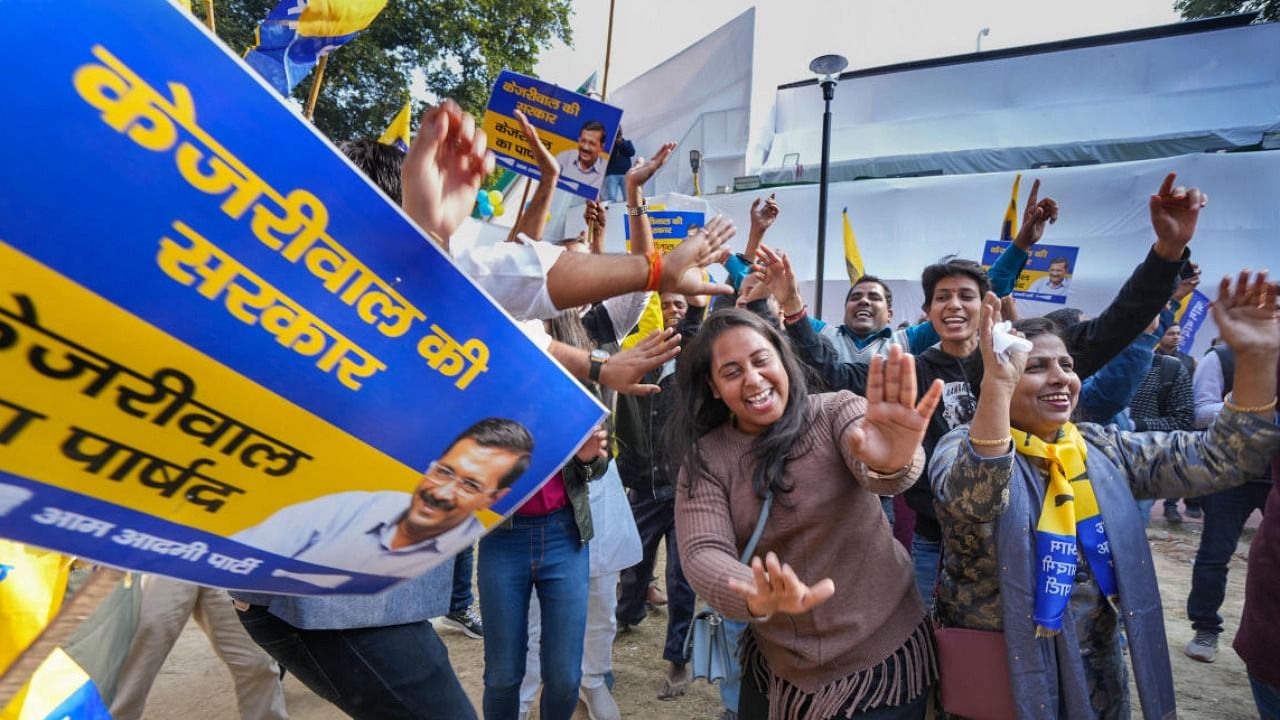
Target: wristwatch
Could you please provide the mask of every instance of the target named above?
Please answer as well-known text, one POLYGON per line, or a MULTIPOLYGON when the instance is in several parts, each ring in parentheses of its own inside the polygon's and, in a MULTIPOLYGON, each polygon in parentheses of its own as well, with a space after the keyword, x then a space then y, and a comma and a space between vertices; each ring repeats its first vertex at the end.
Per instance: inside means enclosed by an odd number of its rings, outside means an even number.
POLYGON ((606 351, 598 348, 591 351, 590 356, 590 363, 589 378, 592 382, 599 383, 601 372, 603 367, 610 358, 610 354, 606 351))
POLYGON ((647 214, 649 207, 647 204, 642 204, 636 207, 627 207, 627 214, 630 216, 639 216, 647 214))

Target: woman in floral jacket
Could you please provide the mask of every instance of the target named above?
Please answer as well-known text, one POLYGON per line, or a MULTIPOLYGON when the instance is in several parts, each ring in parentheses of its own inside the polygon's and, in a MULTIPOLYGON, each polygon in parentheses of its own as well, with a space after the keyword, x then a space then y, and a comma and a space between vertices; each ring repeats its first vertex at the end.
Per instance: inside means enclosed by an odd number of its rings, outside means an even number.
MULTIPOLYGON (((1212 310, 1221 335, 1244 362, 1237 366, 1235 387, 1216 423, 1201 432, 1135 433, 1069 421, 1081 385, 1054 324, 1039 317, 1017 325, 1033 346, 1029 353, 1013 352, 1005 359, 995 355, 992 328, 1000 319, 999 301, 991 294, 983 304, 982 373, 977 411, 971 426, 954 429, 938 445, 930 471, 944 536, 944 560, 936 608, 942 626, 1002 632, 1017 718, 1128 718, 1130 709, 1125 666, 1119 643, 1120 620, 1127 635, 1144 719, 1174 718, 1174 694, 1158 586, 1143 525, 1133 499, 1193 496, 1231 487, 1261 473, 1280 444, 1280 431, 1275 422, 1276 364, 1280 349, 1280 318, 1275 309, 1276 290, 1264 276, 1242 273, 1234 290, 1225 277, 1212 310)), ((944 687, 948 659, 942 656, 944 687)))

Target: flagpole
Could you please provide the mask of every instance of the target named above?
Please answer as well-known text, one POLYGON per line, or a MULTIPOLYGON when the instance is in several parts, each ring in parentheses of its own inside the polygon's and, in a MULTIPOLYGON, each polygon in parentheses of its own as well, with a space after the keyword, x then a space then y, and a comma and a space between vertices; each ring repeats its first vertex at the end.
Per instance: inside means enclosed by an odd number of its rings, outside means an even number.
POLYGON ((604 66, 604 74, 601 93, 601 100, 604 101, 607 97, 608 83, 611 55, 612 38, 614 19, 615 0, 610 0, 610 6, 607 37, 606 54, 604 66))
POLYGON ((304 112, 304 116, 309 120, 313 118, 314 111, 321 87, 324 73, 327 63, 328 55, 325 55, 320 58, 315 71, 315 75, 304 112))
POLYGON ((94 570, 75 595, 66 600, 56 615, 36 638, 9 666, 0 677, 0 709, 5 708, 26 684, 37 669, 53 651, 67 642, 75 631, 101 604, 126 575, 120 570, 99 568, 94 570))
POLYGON ((523 215, 532 183, 532 179, 526 177, 526 181, 517 215, 513 223, 512 228, 507 239, 508 243, 514 241, 517 229, 519 227, 521 219, 523 215))
POLYGON ((216 25, 214 9, 214 0, 206 0, 205 4, 207 13, 206 23, 211 32, 216 32, 216 25))

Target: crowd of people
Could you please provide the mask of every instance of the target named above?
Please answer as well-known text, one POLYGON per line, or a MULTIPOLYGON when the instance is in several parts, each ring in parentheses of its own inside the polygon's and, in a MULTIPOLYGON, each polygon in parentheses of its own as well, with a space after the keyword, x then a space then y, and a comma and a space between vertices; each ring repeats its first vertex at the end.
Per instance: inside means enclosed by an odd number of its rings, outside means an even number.
MULTIPOLYGON (((139 631, 112 712, 116 718, 139 717, 152 679, 192 609, 233 672, 244 718, 284 717, 276 664, 353 718, 476 718, 431 619, 436 618, 484 642, 484 719, 527 718, 568 720, 582 700, 593 720, 628 717, 612 696, 612 641, 664 603, 667 622, 659 697, 677 699, 692 680, 685 644, 698 597, 720 614, 738 655, 719 687, 726 718, 921 718, 934 711, 957 717, 1082 718, 1175 717, 1175 695, 1158 582, 1145 530, 1154 503, 1200 498, 1205 527, 1185 611, 1196 634, 1184 653, 1210 663, 1218 651, 1228 564, 1248 514, 1270 503, 1250 554, 1244 618, 1236 638, 1261 717, 1280 719, 1280 505, 1271 464, 1280 460, 1276 399, 1280 336, 1277 289, 1262 271, 1221 279, 1211 312, 1223 342, 1198 361, 1179 352, 1173 307, 1201 282, 1188 250, 1208 196, 1169 177, 1147 200, 1154 241, 1110 305, 1093 319, 1071 309, 1022 318, 1009 296, 1024 263, 1060 210, 1035 182, 1018 235, 992 268, 951 256, 923 268, 924 321, 895 328, 891 287, 871 274, 852 283, 839 325, 810 317, 787 254, 764 241, 782 208, 773 196, 753 203, 745 246, 733 253, 734 222, 715 217, 665 256, 656 251, 643 190, 675 150, 671 142, 627 167, 608 166, 609 199, 627 204, 628 254, 604 254, 605 206, 587 202, 585 232, 572 238, 544 238, 560 166, 522 115, 517 117, 543 177, 505 244, 467 247, 451 242, 493 166, 482 129, 448 100, 427 111, 408 153, 371 141, 342 149, 564 368, 613 410, 562 469, 475 548, 378 596, 311 597, 252 595, 225 593, 148 578, 139 631), (664 590, 654 585, 662 541, 666 543, 664 590)), ((432 480, 431 503, 452 511, 472 492, 454 477, 432 480)), ((509 454, 516 441, 493 429, 458 440, 509 454)), ((1060 271, 1051 291, 1067 291, 1060 271)))

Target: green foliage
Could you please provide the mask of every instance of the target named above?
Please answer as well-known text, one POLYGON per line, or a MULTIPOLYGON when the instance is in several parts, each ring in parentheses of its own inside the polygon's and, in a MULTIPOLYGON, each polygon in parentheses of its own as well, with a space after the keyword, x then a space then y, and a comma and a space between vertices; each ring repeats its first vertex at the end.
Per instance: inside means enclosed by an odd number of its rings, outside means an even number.
MULTIPOLYGON (((413 70, 421 69, 428 92, 440 98, 451 97, 472 113, 482 112, 495 76, 504 68, 531 74, 540 50, 556 39, 571 43, 570 0, 391 0, 366 31, 329 56, 314 116, 315 125, 334 141, 377 137, 407 100, 413 70)), ((217 34, 239 55, 255 44, 255 28, 279 0, 214 0, 217 34)), ((314 71, 295 88, 293 94, 304 105, 315 77, 314 71)), ((204 20, 205 2, 194 0, 191 7, 204 20)))
POLYGON ((1175 0, 1174 9, 1186 19, 1210 17, 1252 11, 1260 11, 1259 22, 1271 22, 1280 21, 1280 0, 1175 0))

